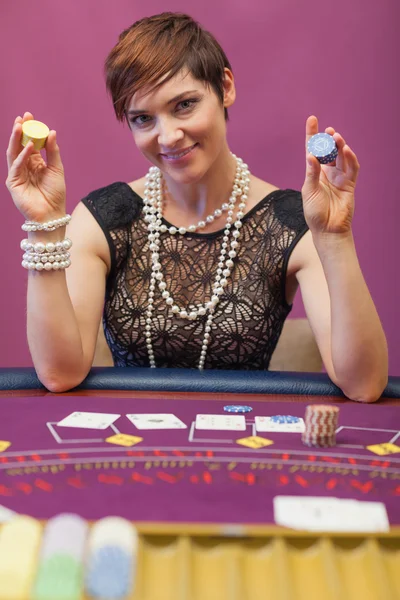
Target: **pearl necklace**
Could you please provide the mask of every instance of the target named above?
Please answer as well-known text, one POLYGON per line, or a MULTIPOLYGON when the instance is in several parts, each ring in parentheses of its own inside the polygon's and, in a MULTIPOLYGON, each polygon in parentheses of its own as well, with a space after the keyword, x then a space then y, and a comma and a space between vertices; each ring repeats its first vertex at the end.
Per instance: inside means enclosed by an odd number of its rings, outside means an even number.
POLYGON ((159 261, 160 239, 160 233, 168 232, 173 235, 196 231, 214 220, 214 216, 220 216, 218 209, 203 221, 185 228, 166 227, 162 222, 162 204, 163 196, 162 191, 161 172, 158 167, 151 166, 146 177, 144 196, 144 204, 145 220, 148 224, 148 236, 149 246, 152 256, 152 270, 149 289, 145 331, 146 341, 151 368, 156 368, 151 336, 152 318, 156 281, 166 304, 173 313, 184 319, 193 320, 208 313, 198 368, 202 370, 204 366, 215 309, 227 283, 233 266, 240 235, 240 230, 250 184, 248 165, 231 152, 237 163, 236 174, 231 195, 226 209, 224 204, 220 210, 228 210, 228 214, 217 271, 210 301, 198 305, 197 309, 187 310, 180 308, 166 289, 166 285, 159 261), (241 199, 239 205, 229 250, 228 249, 229 235, 232 225, 235 204, 239 195, 241 199))
POLYGON ((175 235, 177 233, 184 234, 187 232, 191 233, 195 232, 199 229, 203 229, 207 224, 214 222, 215 219, 221 216, 225 212, 229 210, 229 203, 223 203, 220 209, 216 209, 213 214, 207 216, 205 220, 201 220, 195 225, 190 225, 188 228, 182 227, 177 228, 173 226, 168 227, 165 225, 160 225, 160 230, 163 234, 168 231, 171 235, 175 235))

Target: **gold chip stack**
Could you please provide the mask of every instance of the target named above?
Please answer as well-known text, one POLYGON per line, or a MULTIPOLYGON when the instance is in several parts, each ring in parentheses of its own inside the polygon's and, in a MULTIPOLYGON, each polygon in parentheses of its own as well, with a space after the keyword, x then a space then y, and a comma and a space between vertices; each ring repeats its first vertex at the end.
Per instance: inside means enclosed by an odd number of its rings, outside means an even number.
POLYGON ((43 123, 39 121, 35 120, 27 120, 22 125, 22 133, 21 144, 25 147, 29 141, 33 141, 35 150, 40 150, 45 147, 46 141, 50 131, 48 127, 43 123))

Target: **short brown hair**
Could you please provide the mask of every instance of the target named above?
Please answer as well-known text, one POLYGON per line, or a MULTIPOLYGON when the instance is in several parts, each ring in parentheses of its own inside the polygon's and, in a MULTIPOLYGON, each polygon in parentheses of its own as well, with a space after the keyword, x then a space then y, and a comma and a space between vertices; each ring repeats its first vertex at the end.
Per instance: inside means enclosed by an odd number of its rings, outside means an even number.
MULTIPOLYGON (((194 78, 205 83, 210 90, 210 85, 223 105, 224 97, 224 67, 232 68, 222 48, 212 34, 205 30, 191 16, 181 13, 166 12, 141 19, 120 34, 118 42, 110 52, 105 62, 104 68, 107 90, 111 96, 116 116, 119 121, 128 121, 126 114, 129 102, 135 93, 145 86, 150 86, 149 93, 161 86, 155 83, 162 78, 164 83, 175 76, 182 69, 188 70, 194 78)), ((224 108, 225 120, 229 120, 227 108, 224 108)))

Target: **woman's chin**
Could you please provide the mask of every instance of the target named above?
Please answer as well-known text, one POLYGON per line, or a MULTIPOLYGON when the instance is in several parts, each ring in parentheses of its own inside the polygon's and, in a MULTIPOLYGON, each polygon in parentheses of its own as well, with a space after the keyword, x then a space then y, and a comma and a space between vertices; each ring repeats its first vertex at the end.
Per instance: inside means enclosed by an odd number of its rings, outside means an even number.
POLYGON ((199 182, 204 175, 197 171, 193 171, 189 172, 189 170, 184 172, 182 171, 178 172, 166 169, 161 170, 163 176, 168 180, 168 179, 183 185, 187 184, 187 185, 199 182))

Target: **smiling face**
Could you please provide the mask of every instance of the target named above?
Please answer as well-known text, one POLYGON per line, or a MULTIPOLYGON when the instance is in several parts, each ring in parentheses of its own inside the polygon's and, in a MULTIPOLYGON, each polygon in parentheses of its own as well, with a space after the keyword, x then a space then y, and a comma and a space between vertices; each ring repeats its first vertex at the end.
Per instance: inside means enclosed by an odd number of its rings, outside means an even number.
POLYGON ((212 88, 208 89, 204 83, 196 79, 190 74, 181 72, 150 94, 145 95, 147 90, 140 91, 132 99, 126 112, 135 143, 142 155, 161 170, 166 179, 170 177, 176 182, 188 183, 201 181, 212 165, 223 155, 229 154, 226 138, 226 123, 223 109, 232 105, 235 98, 235 92, 232 72, 225 68, 225 92, 223 105, 212 88), (194 146, 193 150, 184 157, 174 159, 174 156, 194 146))

